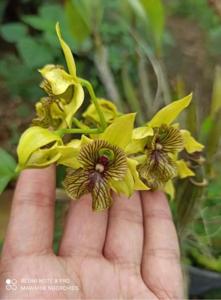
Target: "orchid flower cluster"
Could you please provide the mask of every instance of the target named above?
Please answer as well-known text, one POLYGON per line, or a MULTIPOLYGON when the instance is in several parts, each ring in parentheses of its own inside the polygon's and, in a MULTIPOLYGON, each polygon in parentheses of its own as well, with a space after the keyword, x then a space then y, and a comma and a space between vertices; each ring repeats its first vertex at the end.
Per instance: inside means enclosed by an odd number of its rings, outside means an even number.
POLYGON ((120 113, 112 102, 104 99, 97 98, 91 84, 77 75, 75 62, 71 50, 63 38, 58 24, 56 24, 56 32, 67 64, 68 72, 61 65, 47 65, 39 70, 43 78, 41 85, 46 94, 36 105, 36 115, 31 125, 21 136, 17 150, 18 156, 18 163, 17 172, 27 168, 42 168, 52 164, 67 166, 66 176, 63 182, 64 190, 74 200, 89 192, 92 196, 92 208, 97 211, 109 208, 112 204, 112 192, 125 195, 129 198, 134 191, 154 189, 164 190, 173 199, 174 193, 173 179, 177 177, 184 178, 195 175, 190 163, 185 157, 184 152, 191 154, 202 152, 203 146, 192 137, 190 132, 180 128, 179 124, 174 122, 178 116, 191 102, 191 94, 179 100, 173 102, 157 112, 153 118, 141 127, 134 128, 135 113, 124 114, 120 113), (84 102, 86 90, 89 94, 91 103, 81 115, 81 119, 75 117, 84 102), (79 137, 65 142, 64 135, 79 137))

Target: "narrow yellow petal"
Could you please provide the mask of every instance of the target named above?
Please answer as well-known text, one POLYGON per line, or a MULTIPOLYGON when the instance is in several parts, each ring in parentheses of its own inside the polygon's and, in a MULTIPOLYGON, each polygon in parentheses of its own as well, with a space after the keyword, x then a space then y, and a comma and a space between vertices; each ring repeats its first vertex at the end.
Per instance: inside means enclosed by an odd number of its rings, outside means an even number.
POLYGON ((197 141, 196 140, 191 134, 188 130, 182 130, 180 131, 183 138, 184 143, 184 147, 187 152, 190 153, 199 152, 203 150, 204 146, 205 145, 203 145, 197 141))
POLYGON ((129 169, 133 177, 134 181, 134 190, 149 190, 150 188, 145 185, 141 180, 139 176, 139 174, 137 170, 137 168, 138 162, 134 159, 128 158, 127 160, 129 169))
POLYGON ((83 88, 80 84, 76 84, 74 88, 74 93, 73 97, 70 102, 70 103, 64 106, 64 108, 66 115, 65 121, 69 129, 70 128, 72 127, 72 120, 74 115, 81 106, 83 102, 84 98, 84 92, 83 88))
POLYGON ((170 200, 173 200, 175 196, 175 190, 172 180, 170 180, 165 184, 164 189, 164 190, 166 193, 167 194, 170 196, 170 200))
POLYGON ((58 22, 56 25, 56 32, 61 46, 65 57, 68 68, 69 71, 71 75, 75 78, 77 78, 76 73, 76 67, 75 62, 73 57, 72 52, 70 48, 67 44, 63 39, 62 37, 60 27, 58 22))
POLYGON ((195 173, 190 169, 185 161, 181 159, 181 160, 176 161, 177 167, 177 171, 178 175, 180 178, 184 178, 192 176, 195 176, 195 173))
POLYGON ((36 126, 34 126, 29 128, 22 134, 17 149, 18 158, 19 164, 20 166, 25 167, 25 165, 29 158, 33 153, 34 152, 47 145, 54 142, 59 142, 57 143, 62 144, 62 141, 60 137, 52 132, 46 129, 36 126))
POLYGON ((167 124, 167 125, 171 124, 186 107, 190 104, 192 97, 192 93, 187 96, 179 100, 175 101, 163 108, 157 113, 156 114, 148 124, 149 126, 154 127, 158 127, 163 124, 167 124))
POLYGON ((132 136, 133 127, 135 118, 135 113, 129 113, 131 114, 126 114, 119 117, 114 120, 112 124, 108 126, 104 132, 98 137, 101 139, 105 140, 114 145, 116 145, 124 150, 131 140, 132 136))
POLYGON ((132 138, 136 140, 138 139, 142 139, 148 136, 152 136, 154 133, 152 128, 148 126, 143 126, 145 127, 139 127, 134 129, 132 134, 132 138))

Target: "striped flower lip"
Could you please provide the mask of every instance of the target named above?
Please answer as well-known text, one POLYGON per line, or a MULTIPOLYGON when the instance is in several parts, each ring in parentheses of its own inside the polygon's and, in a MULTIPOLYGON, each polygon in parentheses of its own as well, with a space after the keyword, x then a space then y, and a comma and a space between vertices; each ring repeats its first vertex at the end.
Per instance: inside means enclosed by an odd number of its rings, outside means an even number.
POLYGON ((66 177, 63 183, 66 191, 71 198, 76 199, 87 193, 92 193, 92 206, 93 210, 102 210, 111 206, 112 202, 112 197, 111 197, 109 181, 113 179, 116 180, 121 180, 125 177, 127 170, 127 161, 125 153, 120 148, 109 143, 103 140, 95 140, 90 142, 82 147, 79 154, 78 159, 81 165, 81 167, 77 169, 68 169, 66 177))
POLYGON ((176 176, 177 172, 177 169, 174 156, 183 149, 183 139, 181 134, 179 130, 171 126, 161 125, 162 126, 153 128, 154 132, 154 135, 149 137, 148 138, 145 149, 146 159, 144 163, 140 166, 139 170, 141 177, 147 185, 153 189, 156 189, 163 186, 167 181, 176 176))

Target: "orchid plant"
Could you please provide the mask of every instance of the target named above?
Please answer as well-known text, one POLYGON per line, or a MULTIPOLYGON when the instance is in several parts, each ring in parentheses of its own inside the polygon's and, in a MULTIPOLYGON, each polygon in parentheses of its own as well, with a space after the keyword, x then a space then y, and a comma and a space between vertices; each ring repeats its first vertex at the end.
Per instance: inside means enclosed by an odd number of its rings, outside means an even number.
POLYGON ((109 208, 112 204, 112 192, 125 195, 130 197, 134 191, 139 190, 159 189, 164 191, 174 198, 175 192, 173 181, 177 176, 183 178, 195 176, 194 169, 189 160, 185 159, 185 152, 190 154, 201 153, 204 146, 195 140, 189 131, 181 129, 179 124, 174 122, 180 113, 190 104, 192 96, 191 94, 179 100, 175 101, 158 111, 153 118, 141 127, 134 128, 135 113, 124 114, 119 112, 113 103, 105 99, 97 98, 90 82, 77 76, 75 62, 71 50, 63 38, 58 24, 56 24, 56 31, 67 65, 67 71, 61 66, 48 64, 39 71, 43 78, 41 85, 46 94, 36 105, 36 115, 30 127, 22 134, 17 148, 18 158, 17 173, 26 168, 42 168, 52 164, 67 166, 67 172, 63 184, 65 190, 72 200, 79 199, 84 193, 92 193, 92 209, 98 211, 109 208), (76 114, 84 102, 85 96, 86 89, 90 97, 91 103, 82 114, 82 118, 76 118, 76 114), (64 136, 69 134, 72 138, 74 134, 79 137, 65 142, 64 136))

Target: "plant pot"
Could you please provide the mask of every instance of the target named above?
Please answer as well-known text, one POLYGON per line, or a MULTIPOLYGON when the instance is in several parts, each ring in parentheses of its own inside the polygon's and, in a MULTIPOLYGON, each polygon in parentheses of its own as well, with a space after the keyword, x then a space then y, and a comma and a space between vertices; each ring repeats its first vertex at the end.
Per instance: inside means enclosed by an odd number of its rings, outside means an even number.
POLYGON ((205 269, 197 268, 199 267, 188 266, 187 269, 188 269, 189 279, 189 295, 192 296, 198 296, 203 294, 211 290, 216 289, 221 289, 221 274, 216 272, 210 271, 205 269))

